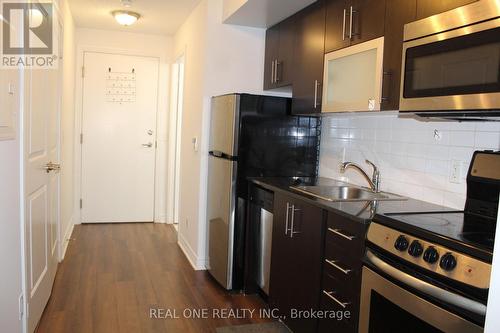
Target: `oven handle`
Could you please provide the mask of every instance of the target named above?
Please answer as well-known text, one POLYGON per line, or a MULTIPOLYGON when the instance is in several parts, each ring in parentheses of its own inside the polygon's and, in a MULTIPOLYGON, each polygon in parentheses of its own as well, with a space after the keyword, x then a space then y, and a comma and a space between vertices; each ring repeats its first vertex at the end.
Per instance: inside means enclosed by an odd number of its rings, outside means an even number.
POLYGON ((472 300, 455 293, 443 289, 421 280, 402 271, 390 265, 376 256, 369 250, 366 250, 366 256, 368 261, 383 272, 395 279, 423 293, 447 303, 453 305, 480 315, 485 315, 487 307, 483 304, 472 300))

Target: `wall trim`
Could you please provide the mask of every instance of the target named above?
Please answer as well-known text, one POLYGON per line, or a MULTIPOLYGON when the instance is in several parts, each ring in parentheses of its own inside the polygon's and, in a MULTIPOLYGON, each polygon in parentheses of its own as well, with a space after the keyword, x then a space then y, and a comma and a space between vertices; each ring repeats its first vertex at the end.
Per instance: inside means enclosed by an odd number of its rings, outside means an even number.
POLYGON ((61 239, 62 249, 60 258, 60 262, 62 262, 64 260, 67 249, 73 232, 74 228, 73 218, 72 217, 68 223, 70 223, 69 224, 67 229, 63 236, 63 239, 61 239))
POLYGON ((195 252, 191 247, 189 244, 179 232, 178 235, 178 245, 186 257, 193 268, 195 270, 206 270, 206 260, 198 258, 198 257, 195 252))

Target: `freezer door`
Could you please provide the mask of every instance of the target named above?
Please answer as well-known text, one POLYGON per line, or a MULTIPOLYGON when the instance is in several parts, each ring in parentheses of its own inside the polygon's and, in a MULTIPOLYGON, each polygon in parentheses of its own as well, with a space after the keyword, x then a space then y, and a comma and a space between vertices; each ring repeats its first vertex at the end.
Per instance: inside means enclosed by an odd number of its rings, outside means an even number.
POLYGON ((237 156, 239 121, 239 106, 240 96, 233 94, 214 97, 212 98, 211 117, 211 123, 209 151, 221 152, 231 156, 237 156))
POLYGON ((234 232, 235 205, 236 195, 236 172, 237 162, 227 159, 209 156, 208 171, 208 205, 207 209, 208 231, 208 259, 207 268, 211 274, 221 285, 227 289, 232 289, 233 254, 234 232))

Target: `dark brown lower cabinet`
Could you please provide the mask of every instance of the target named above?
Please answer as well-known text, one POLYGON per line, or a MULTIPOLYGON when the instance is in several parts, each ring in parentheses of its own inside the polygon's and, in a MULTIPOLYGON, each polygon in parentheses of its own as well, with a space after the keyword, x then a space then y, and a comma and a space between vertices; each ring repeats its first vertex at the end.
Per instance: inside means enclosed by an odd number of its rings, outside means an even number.
POLYGON ((354 220, 329 212, 326 229, 321 295, 320 308, 325 311, 332 311, 336 318, 319 319, 318 331, 322 333, 332 332, 345 333, 353 333, 357 332, 359 313, 359 302, 361 283, 361 275, 362 259, 364 251, 365 225, 354 220))
POLYGON ((275 193, 272 244, 269 303, 272 308, 278 308, 283 321, 294 333, 302 333, 317 332, 317 319, 307 318, 309 312, 319 308, 320 291, 324 225, 325 221, 323 210, 299 200, 281 193, 275 193))

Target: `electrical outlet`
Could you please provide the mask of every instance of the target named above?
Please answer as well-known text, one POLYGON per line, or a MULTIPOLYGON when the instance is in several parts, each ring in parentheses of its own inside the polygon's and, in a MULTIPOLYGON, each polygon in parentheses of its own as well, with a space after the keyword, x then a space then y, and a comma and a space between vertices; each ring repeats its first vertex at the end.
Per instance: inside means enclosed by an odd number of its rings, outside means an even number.
POLYGON ((462 162, 457 160, 452 160, 449 178, 449 181, 452 183, 459 184, 461 183, 462 175, 461 176, 462 170, 462 162))

